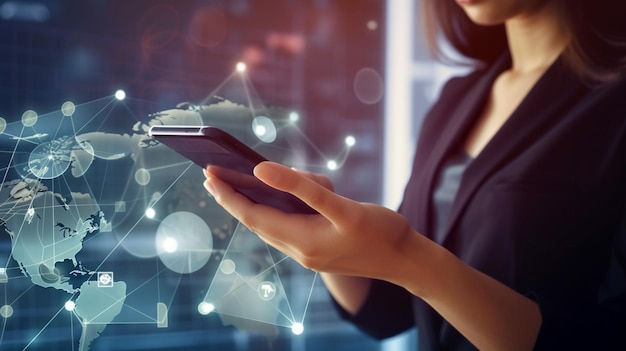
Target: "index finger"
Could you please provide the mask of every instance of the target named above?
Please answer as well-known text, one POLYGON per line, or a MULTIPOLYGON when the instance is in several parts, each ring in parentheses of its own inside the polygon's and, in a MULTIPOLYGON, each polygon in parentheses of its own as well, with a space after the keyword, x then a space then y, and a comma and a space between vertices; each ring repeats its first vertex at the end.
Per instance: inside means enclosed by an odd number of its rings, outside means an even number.
POLYGON ((259 164, 254 168, 254 175, 259 179, 268 185, 282 191, 288 192, 299 198, 311 207, 330 220, 336 223, 348 218, 348 205, 353 201, 338 195, 330 190, 312 180, 285 166, 267 161, 259 164))
POLYGON ((212 174, 223 180, 227 180, 230 185, 236 188, 254 188, 259 186, 259 180, 253 176, 249 174, 242 173, 242 172, 214 165, 209 165, 205 170, 205 174, 212 174))

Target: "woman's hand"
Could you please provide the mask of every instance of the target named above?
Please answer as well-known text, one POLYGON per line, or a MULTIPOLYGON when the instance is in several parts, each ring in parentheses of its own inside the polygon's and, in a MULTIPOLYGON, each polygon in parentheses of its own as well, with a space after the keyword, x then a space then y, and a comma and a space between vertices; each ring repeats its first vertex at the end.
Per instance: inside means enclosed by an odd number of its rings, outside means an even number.
POLYGON ((326 177, 317 176, 310 173, 296 171, 275 163, 263 162, 254 169, 255 176, 270 186, 291 193, 305 202, 320 213, 319 215, 286 214, 274 208, 254 203, 234 190, 216 176, 209 167, 204 174, 208 177, 204 185, 215 198, 217 202, 264 241, 291 257, 305 267, 318 271, 390 280, 390 273, 401 264, 402 252, 406 246, 407 240, 414 233, 405 219, 398 213, 377 205, 356 202, 340 196, 332 192, 332 186, 326 177))
MULTIPOLYGON (((294 259, 304 266, 318 271, 330 273, 331 290, 360 291, 370 289, 367 280, 359 279, 348 282, 347 278, 365 277, 386 280, 401 286, 428 303, 478 348, 500 350, 531 349, 536 339, 541 321, 541 314, 536 303, 494 279, 465 264, 445 249, 412 230, 406 220, 399 214, 380 206, 356 202, 339 196, 316 182, 324 180, 274 163, 264 162, 255 167, 255 176, 272 187, 292 193, 318 211, 320 215, 286 214, 274 208, 254 203, 228 186, 207 168, 205 186, 223 207, 266 242, 294 259)), ((339 293, 340 301, 352 314, 359 309, 364 298, 363 292, 356 295, 339 293)))

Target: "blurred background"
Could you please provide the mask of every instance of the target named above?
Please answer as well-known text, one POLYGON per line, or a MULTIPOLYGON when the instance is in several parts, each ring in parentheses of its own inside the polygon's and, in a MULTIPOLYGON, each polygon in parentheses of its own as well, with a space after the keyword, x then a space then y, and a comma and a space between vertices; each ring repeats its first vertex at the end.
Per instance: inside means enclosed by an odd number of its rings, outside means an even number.
MULTIPOLYGON (((92 109, 116 108, 126 111, 107 123, 106 130, 126 133, 136 123, 145 125, 161 111, 173 110, 181 103, 201 104, 214 95, 235 101, 242 91, 233 91, 230 78, 239 62, 247 64, 245 89, 253 89, 253 96, 287 114, 297 113, 298 131, 301 135, 302 165, 313 171, 329 174, 339 194, 358 200, 379 203, 394 209, 399 204, 422 118, 446 79, 463 70, 435 63, 424 46, 418 0, 224 0, 45 1, 0 1, 0 115, 7 127, 24 124, 25 111, 36 111, 40 116, 60 110, 63 102, 89 103, 92 109), (121 88, 130 101, 122 106, 97 105, 93 102, 111 96, 121 88), (357 140, 337 170, 327 163, 342 154, 347 135, 357 140)), ((0 235, 0 264, 6 267, 5 273, 0 272, 0 350, 283 350, 415 350, 414 331, 382 343, 369 338, 338 317, 320 280, 298 280, 298 270, 289 271, 291 294, 308 297, 303 334, 297 335, 282 326, 266 329, 239 323, 228 323, 214 314, 201 315, 196 307, 217 269, 216 263, 189 274, 164 274, 163 282, 175 281, 168 289, 168 321, 166 329, 152 324, 112 322, 88 345, 80 344, 82 326, 75 316, 60 307, 70 297, 67 292, 34 285, 12 254, 16 240, 6 228, 0 235)), ((161 265, 155 257, 147 262, 129 252, 106 256, 106 269, 124 276, 127 284, 139 288, 161 265)), ((4 183, 12 176, 9 168, 16 154, 15 137, 1 139, 4 183)), ((119 234, 113 239, 92 239, 109 253, 118 248, 119 234)), ((130 172, 106 172, 109 181, 127 185, 130 172)), ((85 247, 75 258, 88 263, 90 255, 100 256, 97 246, 85 247)), ((95 162, 88 183, 105 188, 99 179, 103 177, 95 162)), ((222 240, 226 246, 236 230, 236 224, 224 229, 222 240)), ((129 161, 106 167, 136 167, 129 161)))

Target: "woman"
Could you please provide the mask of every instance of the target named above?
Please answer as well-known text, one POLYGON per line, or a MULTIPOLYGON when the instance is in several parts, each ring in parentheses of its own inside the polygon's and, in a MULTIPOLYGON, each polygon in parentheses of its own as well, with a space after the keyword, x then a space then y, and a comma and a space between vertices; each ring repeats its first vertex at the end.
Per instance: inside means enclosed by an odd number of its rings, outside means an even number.
POLYGON ((287 254, 304 266, 319 271, 344 316, 375 337, 385 338, 417 325, 421 350, 443 350, 607 349, 625 347, 626 313, 626 233, 623 226, 626 212, 626 90, 624 45, 618 41, 622 26, 619 1, 592 2, 578 0, 427 0, 428 18, 432 18, 430 38, 441 32, 460 53, 477 60, 478 68, 468 76, 450 80, 423 124, 412 171, 399 213, 371 204, 355 202, 334 194, 327 179, 267 162, 256 166, 255 175, 269 185, 296 195, 317 210, 321 215, 287 215, 272 208, 256 205, 232 190, 207 168, 205 186, 221 205, 266 242, 287 254))

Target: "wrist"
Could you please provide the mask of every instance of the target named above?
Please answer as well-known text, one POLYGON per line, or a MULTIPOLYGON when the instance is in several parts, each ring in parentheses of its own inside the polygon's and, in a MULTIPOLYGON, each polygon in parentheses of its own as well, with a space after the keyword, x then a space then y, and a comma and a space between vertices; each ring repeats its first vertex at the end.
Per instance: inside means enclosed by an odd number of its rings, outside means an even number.
POLYGON ((414 230, 410 235, 407 236, 406 243, 400 247, 397 266, 392 282, 405 288, 414 295, 424 299, 435 294, 442 281, 445 277, 445 267, 449 267, 451 263, 450 259, 454 257, 444 248, 414 230))

